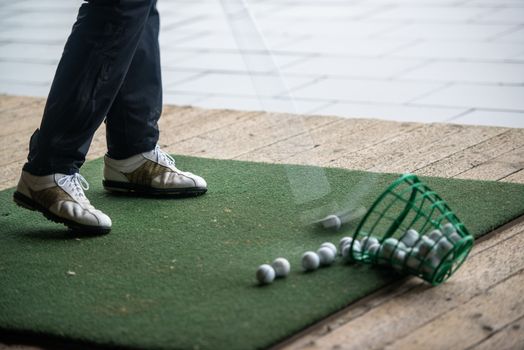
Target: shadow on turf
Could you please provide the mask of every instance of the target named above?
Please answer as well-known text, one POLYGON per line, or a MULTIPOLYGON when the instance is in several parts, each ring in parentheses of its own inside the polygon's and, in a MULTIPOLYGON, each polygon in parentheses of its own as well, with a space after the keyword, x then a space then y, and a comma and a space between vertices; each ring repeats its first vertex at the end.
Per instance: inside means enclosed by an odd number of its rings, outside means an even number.
POLYGON ((87 232, 76 232, 71 230, 64 227, 65 228, 49 229, 37 229, 26 231, 21 234, 24 238, 40 241, 57 240, 63 241, 64 240, 87 239, 96 238, 105 236, 105 234, 91 234, 87 232))
POLYGON ((41 349, 66 350, 74 349, 77 350, 85 350, 126 349, 131 350, 139 348, 121 347, 113 345, 104 345, 86 342, 86 341, 67 339, 57 336, 43 334, 39 334, 26 331, 9 331, 0 329, 0 347, 1 349, 3 344, 16 347, 33 346, 41 349))
POLYGON ((129 199, 133 198, 142 199, 168 200, 181 200, 204 196, 205 193, 195 193, 191 192, 183 193, 156 193, 158 194, 150 193, 136 192, 132 191, 128 192, 121 192, 113 191, 111 192, 106 192, 105 195, 106 198, 124 198, 129 199))

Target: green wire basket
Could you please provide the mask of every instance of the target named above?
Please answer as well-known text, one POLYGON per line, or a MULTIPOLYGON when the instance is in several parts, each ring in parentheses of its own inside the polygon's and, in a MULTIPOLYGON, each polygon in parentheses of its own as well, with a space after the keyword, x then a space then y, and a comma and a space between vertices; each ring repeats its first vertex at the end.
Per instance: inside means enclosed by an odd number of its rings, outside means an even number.
POLYGON ((457 269, 462 265, 472 248, 474 239, 465 227, 442 198, 419 179, 416 175, 406 174, 391 184, 387 190, 376 200, 361 221, 354 235, 351 247, 351 253, 354 260, 366 263, 391 266, 401 273, 406 273, 418 276, 433 285, 438 285, 450 278, 457 269))

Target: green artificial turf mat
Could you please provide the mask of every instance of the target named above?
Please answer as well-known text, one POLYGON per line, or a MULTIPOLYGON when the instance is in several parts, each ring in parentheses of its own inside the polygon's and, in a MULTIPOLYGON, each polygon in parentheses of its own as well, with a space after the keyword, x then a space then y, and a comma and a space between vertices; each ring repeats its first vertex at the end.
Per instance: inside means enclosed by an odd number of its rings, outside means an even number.
MULTIPOLYGON (((86 164, 81 171, 91 184, 88 195, 92 203, 113 218, 113 231, 107 236, 78 239, 63 227, 47 221, 39 214, 18 208, 11 201, 13 189, 0 192, 0 331, 26 331, 93 343, 146 348, 185 349, 250 349, 267 347, 299 331, 398 278, 391 270, 360 265, 344 265, 339 261, 334 266, 307 274, 300 271, 300 255, 307 250, 315 250, 324 241, 336 242, 350 231, 322 232, 304 224, 304 217, 322 205, 337 203, 342 207, 352 195, 367 207, 398 176, 326 168, 331 192, 323 198, 309 203, 296 204, 286 173, 286 168, 305 175, 315 168, 195 158, 178 156, 177 163, 207 178, 210 190, 205 196, 187 199, 167 200, 110 195, 101 188, 102 161, 98 160, 86 164), (254 277, 257 266, 280 256, 287 257, 293 266, 291 276, 265 287, 257 287, 254 277), (372 187, 357 191, 356 186, 369 181, 372 187)), ((422 178, 449 203, 474 236, 480 236, 524 213, 524 186, 516 184, 431 178, 422 178)), ((445 283, 457 283, 456 276, 445 283)), ((309 187, 314 190, 314 180, 309 187)))

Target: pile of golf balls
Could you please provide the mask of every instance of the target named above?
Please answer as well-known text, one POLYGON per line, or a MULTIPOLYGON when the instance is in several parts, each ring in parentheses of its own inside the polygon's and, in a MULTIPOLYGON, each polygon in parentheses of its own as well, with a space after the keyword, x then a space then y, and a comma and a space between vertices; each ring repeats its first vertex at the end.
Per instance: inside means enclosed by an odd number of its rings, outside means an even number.
MULTIPOLYGON (((388 265, 399 271, 406 271, 420 275, 431 276, 444 260, 453 258, 452 251, 455 243, 462 239, 453 224, 448 223, 426 234, 419 234, 415 229, 409 229, 398 238, 390 237, 381 242, 378 237, 366 236, 359 240, 351 237, 344 237, 339 241, 338 248, 332 242, 325 242, 315 251, 306 251, 301 258, 301 265, 303 270, 307 272, 315 271, 320 267, 332 266, 338 254, 342 256, 343 260, 348 263, 365 258, 371 258, 372 261, 381 265, 388 265)), ((270 284, 277 278, 287 276, 290 272, 290 263, 284 258, 276 258, 271 265, 267 264, 259 266, 256 273, 256 278, 260 284, 270 284)))
MULTIPOLYGON (((382 265, 390 265, 398 271, 410 271, 416 273, 422 273, 423 275, 432 276, 444 259, 452 259, 452 251, 455 243, 461 239, 454 226, 450 223, 441 227, 441 229, 435 229, 427 235, 422 235, 412 228, 408 230, 398 239, 392 237, 386 238, 376 249, 373 242, 372 247, 368 249, 368 255, 375 257, 377 262, 382 265)), ((370 237, 368 243, 374 238, 370 237)))
POLYGON ((273 282, 277 278, 283 278, 288 276, 290 272, 290 264, 288 260, 284 258, 276 258, 271 265, 265 264, 259 266, 256 272, 256 278, 259 284, 269 284, 273 282))
POLYGON ((337 253, 337 247, 333 243, 329 242, 324 242, 319 248, 316 252, 311 251, 305 252, 302 256, 301 264, 304 271, 313 271, 320 267, 326 267, 331 265, 335 262, 337 253))

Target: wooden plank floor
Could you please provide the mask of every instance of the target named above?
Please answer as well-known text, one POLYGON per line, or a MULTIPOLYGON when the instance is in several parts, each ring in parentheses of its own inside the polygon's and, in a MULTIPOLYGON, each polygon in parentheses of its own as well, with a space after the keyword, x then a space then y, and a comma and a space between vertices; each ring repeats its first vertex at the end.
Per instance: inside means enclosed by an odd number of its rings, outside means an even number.
MULTIPOLYGON (((517 129, 439 124, 424 124, 312 116, 297 116, 271 113, 200 109, 188 107, 166 106, 160 123, 161 131, 160 145, 172 153, 217 158, 318 165, 385 172, 412 172, 423 175, 524 183, 524 129, 517 129)), ((450 281, 434 289, 415 278, 406 278, 367 297, 275 347, 279 349, 450 349, 524 349, 524 299, 521 294, 524 280, 524 218, 520 218, 478 241, 469 260, 450 281)), ((45 101, 37 98, 0 96, 0 120, 3 126, 0 132, 0 189, 14 186, 27 153, 28 140, 33 130, 38 127, 45 101)), ((87 159, 101 157, 105 151, 105 135, 102 127, 95 137, 87 159)), ((0 339, 0 349, 36 349, 22 345, 3 345, 0 339)))

